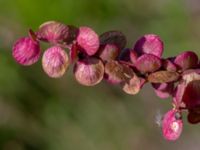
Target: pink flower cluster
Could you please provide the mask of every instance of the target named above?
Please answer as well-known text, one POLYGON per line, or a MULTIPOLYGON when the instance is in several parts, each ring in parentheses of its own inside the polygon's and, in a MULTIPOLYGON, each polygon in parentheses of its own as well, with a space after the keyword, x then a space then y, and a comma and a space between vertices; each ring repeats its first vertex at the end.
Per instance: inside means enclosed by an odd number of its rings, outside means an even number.
POLYGON ((120 31, 109 31, 99 35, 89 27, 78 27, 80 28, 54 21, 50 21, 41 25, 35 33, 31 29, 28 36, 21 38, 14 44, 12 53, 15 60, 20 64, 26 66, 32 65, 39 60, 41 54, 40 42, 46 42, 50 44, 50 48, 44 51, 42 58, 42 66, 44 71, 49 77, 56 78, 63 76, 69 66, 74 64, 74 75, 76 80, 81 84, 87 86, 93 86, 99 83, 104 79, 109 83, 121 86, 122 90, 128 94, 135 95, 141 90, 144 84, 149 82, 152 86, 157 96, 164 99, 165 98, 172 97, 172 109, 167 112, 163 117, 162 122, 162 130, 164 138, 168 140, 175 140, 179 138, 183 128, 182 113, 186 110, 188 122, 192 124, 200 123, 200 65, 198 56, 193 51, 186 51, 176 56, 167 58, 163 58, 162 55, 164 48, 163 42, 158 35, 152 34, 145 35, 138 39, 132 48, 126 48, 126 38, 120 31))

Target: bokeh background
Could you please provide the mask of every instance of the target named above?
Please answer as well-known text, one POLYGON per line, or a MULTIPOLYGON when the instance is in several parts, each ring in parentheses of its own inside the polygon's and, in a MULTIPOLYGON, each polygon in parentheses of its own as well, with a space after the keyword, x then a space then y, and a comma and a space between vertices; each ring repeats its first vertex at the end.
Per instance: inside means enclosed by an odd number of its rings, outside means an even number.
POLYGON ((44 22, 50 20, 55 20, 79 26, 84 25, 89 26, 96 30, 99 34, 105 31, 116 29, 123 32, 129 41, 127 47, 131 47, 138 37, 146 33, 152 33, 159 34, 165 43, 165 48, 164 57, 175 55, 184 50, 193 50, 200 54, 200 0, 88 0, 0 0, 0 150, 147 150, 169 150, 200 150, 200 125, 191 126, 184 118, 185 125, 183 133, 180 139, 175 142, 171 142, 165 141, 162 137, 160 128, 157 124, 156 118, 157 118, 171 108, 170 99, 162 100, 156 97, 150 85, 146 85, 142 91, 136 96, 129 96, 122 92, 120 88, 111 86, 104 82, 94 87, 84 87, 78 84, 74 79, 71 68, 65 76, 59 79, 50 79, 43 71, 40 62, 30 67, 23 67, 19 65, 12 59, 11 52, 12 46, 15 40, 22 36, 26 36, 29 28, 36 30, 39 25, 44 22))

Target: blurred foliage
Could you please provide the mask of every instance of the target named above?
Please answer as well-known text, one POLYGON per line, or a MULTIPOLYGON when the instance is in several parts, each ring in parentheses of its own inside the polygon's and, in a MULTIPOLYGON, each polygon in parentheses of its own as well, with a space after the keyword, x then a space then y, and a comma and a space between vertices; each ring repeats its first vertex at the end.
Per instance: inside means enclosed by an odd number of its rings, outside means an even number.
POLYGON ((30 28, 36 29, 42 23, 48 20, 57 20, 68 24, 92 26, 99 34, 105 31, 116 29, 124 32, 128 39, 128 47, 131 47, 138 37, 146 33, 152 33, 159 34, 165 43, 165 57, 175 55, 184 50, 195 50, 199 55, 200 23, 200 1, 196 0, 153 0, 149 1, 143 0, 75 0, 77 1, 63 0, 0 0, 0 67, 1 71, 0 76, 0 149, 3 150, 131 150, 135 149, 140 150, 149 149, 147 150, 173 149, 198 150, 200 145, 198 132, 200 128, 199 126, 191 126, 186 123, 183 134, 179 140, 175 143, 166 142, 162 137, 160 129, 155 122, 155 116, 160 112, 161 114, 171 107, 169 100, 159 100, 147 85, 142 92, 136 96, 129 96, 122 92, 120 88, 111 86, 104 82, 97 86, 91 88, 78 85, 74 79, 71 70, 61 79, 51 79, 46 76, 42 70, 40 62, 33 66, 29 67, 22 67, 15 63, 11 56, 11 50, 14 41, 21 36, 26 36, 26 32, 30 28))

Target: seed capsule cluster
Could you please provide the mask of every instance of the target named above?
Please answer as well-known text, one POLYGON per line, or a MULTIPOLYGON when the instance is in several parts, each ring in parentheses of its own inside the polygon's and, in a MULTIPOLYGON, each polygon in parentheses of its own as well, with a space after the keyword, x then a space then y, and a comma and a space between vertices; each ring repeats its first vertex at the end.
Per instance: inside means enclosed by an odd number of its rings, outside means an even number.
POLYGON ((200 65, 198 56, 192 51, 185 51, 175 57, 163 58, 162 55, 164 48, 163 42, 159 36, 154 34, 147 34, 138 39, 132 48, 126 48, 126 38, 123 33, 116 31, 109 31, 99 35, 92 29, 90 27, 82 26, 78 28, 73 26, 54 21, 44 22, 36 31, 29 30, 28 36, 18 39, 14 45, 12 53, 14 59, 21 65, 28 66, 37 62, 42 54, 42 66, 44 71, 49 77, 56 78, 62 77, 71 64, 75 67, 73 70, 75 79, 81 84, 87 86, 93 86, 104 80, 111 84, 118 85, 128 94, 135 95, 141 90, 144 84, 149 82, 152 86, 157 96, 163 99, 170 97, 172 97, 172 109, 167 112, 163 117, 162 122, 162 132, 165 139, 170 140, 174 140, 178 139, 182 131, 183 126, 182 115, 183 111, 187 112, 188 123, 195 124, 200 123, 200 65), (50 47, 41 53, 40 42, 45 42, 49 43, 50 47))

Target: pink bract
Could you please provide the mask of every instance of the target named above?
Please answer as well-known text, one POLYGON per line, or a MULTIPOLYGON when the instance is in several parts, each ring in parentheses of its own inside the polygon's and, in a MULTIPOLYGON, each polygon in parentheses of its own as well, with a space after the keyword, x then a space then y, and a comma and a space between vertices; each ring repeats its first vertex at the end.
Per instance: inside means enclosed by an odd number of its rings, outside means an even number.
POLYGON ((74 67, 74 71, 75 79, 81 84, 87 86, 93 86, 99 83, 100 83, 103 78, 104 74, 104 67, 103 63, 100 59, 91 57, 91 58, 84 59, 82 60, 78 60, 74 67))
POLYGON ((194 68, 196 68, 198 64, 198 57, 194 52, 190 51, 187 51, 183 52, 176 57, 174 61, 174 62, 178 67, 180 69, 184 70, 194 68))
POLYGON ((80 47, 86 54, 90 56, 94 55, 97 51, 100 45, 99 37, 98 36, 91 28, 87 27, 80 27, 79 29, 79 33, 77 38, 77 42, 80 47))
POLYGON ((139 92, 144 84, 145 83, 145 79, 137 77, 135 74, 127 83, 126 81, 124 85, 123 86, 123 91, 127 93, 127 94, 134 95, 138 93, 139 93, 139 92))
POLYGON ((112 44, 107 44, 105 45, 100 47, 100 49, 98 53, 99 57, 104 61, 106 61, 115 60, 117 57, 119 53, 119 49, 116 45, 112 44))
POLYGON ((180 113, 175 110, 171 110, 167 112, 164 116, 162 122, 162 132, 165 139, 168 140, 172 141, 176 140, 180 137, 182 130, 183 126, 183 122, 182 122, 181 118, 176 118, 176 113, 180 113))
POLYGON ((38 31, 37 34, 39 40, 45 41, 53 43, 59 43, 63 42, 67 40, 69 36, 69 27, 66 25, 62 23, 54 21, 49 21, 47 22, 46 22, 41 25, 40 26, 38 31))
POLYGON ((148 34, 146 35, 145 35, 138 40, 135 45, 133 49, 140 55, 145 54, 150 54, 154 55, 158 57, 161 57, 164 49, 164 45, 159 36, 154 34, 148 34))
POLYGON ((27 66, 31 65, 35 63, 39 60, 40 54, 40 47, 39 42, 35 41, 34 41, 29 37, 23 37, 25 38, 21 38, 14 44, 13 48, 12 55, 17 62, 22 65, 27 66))
POLYGON ((135 64, 136 68, 143 73, 155 72, 157 70, 161 67, 161 61, 159 57, 158 59, 158 57, 151 54, 144 54, 138 58, 135 64))
POLYGON ((61 48, 57 46, 55 46, 46 50, 43 55, 42 60, 42 65, 44 70, 47 74, 50 77, 54 78, 58 78, 62 76, 63 76, 69 65, 69 59, 67 53, 61 48))

